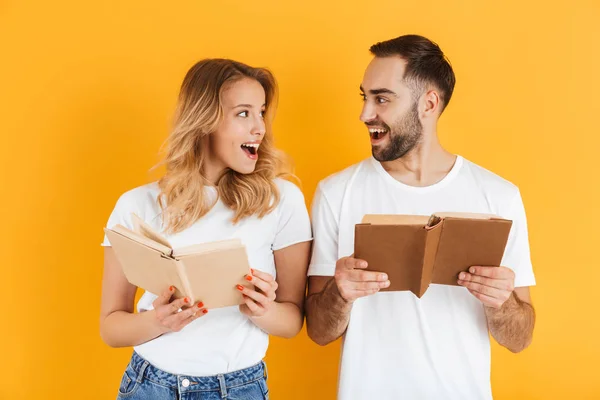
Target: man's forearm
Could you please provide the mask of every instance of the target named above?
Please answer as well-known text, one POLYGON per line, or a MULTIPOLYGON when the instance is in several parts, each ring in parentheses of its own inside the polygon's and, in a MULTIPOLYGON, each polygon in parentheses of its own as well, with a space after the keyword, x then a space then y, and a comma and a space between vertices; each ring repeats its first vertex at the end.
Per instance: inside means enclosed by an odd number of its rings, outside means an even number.
POLYGON ((310 338, 316 343, 320 345, 325 345, 339 338, 345 331, 348 325, 352 303, 348 302, 342 298, 339 292, 334 278, 331 278, 320 292, 309 295, 306 300, 306 313, 307 331, 310 338))
POLYGON ((531 344, 535 321, 535 311, 532 305, 519 299, 517 295, 513 292, 508 300, 504 303, 500 309, 496 309, 486 306, 485 309, 489 329, 491 334, 498 343, 515 353, 522 351, 531 344))

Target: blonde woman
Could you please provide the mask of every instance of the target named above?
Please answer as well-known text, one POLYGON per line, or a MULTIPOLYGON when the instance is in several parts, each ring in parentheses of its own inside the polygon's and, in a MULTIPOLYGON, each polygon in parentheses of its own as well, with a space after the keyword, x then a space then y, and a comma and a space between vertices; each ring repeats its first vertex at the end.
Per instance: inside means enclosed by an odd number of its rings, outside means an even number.
POLYGON ((266 366, 262 360, 268 345, 268 335, 290 338, 299 332, 303 324, 303 305, 306 275, 310 252, 311 228, 302 193, 295 185, 281 178, 286 171, 280 154, 274 147, 271 126, 277 90, 274 78, 267 70, 224 59, 202 60, 190 69, 182 84, 172 131, 168 139, 165 175, 157 182, 133 189, 120 197, 107 223, 108 228, 118 223, 132 228, 130 214, 134 212, 154 228, 164 233, 174 247, 239 237, 246 246, 252 273, 248 277, 256 290, 242 289, 244 303, 238 307, 206 309, 202 303, 190 304, 188 298, 173 299, 173 287, 156 294, 145 292, 137 304, 138 314, 133 310, 136 288, 126 280, 108 240, 104 240, 105 254, 100 327, 103 340, 112 347, 134 346, 134 353, 120 384, 118 399, 268 399, 266 366))

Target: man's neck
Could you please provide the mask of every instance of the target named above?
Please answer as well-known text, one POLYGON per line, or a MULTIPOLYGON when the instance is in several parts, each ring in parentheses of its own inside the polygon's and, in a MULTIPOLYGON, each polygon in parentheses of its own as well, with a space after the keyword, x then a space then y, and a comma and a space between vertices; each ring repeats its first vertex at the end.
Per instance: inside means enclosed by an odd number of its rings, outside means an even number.
POLYGON ((392 177, 400 182, 410 186, 423 187, 432 185, 440 181, 450 172, 456 161, 456 156, 447 151, 436 141, 432 143, 422 143, 401 158, 391 161, 380 163, 383 167, 392 177))

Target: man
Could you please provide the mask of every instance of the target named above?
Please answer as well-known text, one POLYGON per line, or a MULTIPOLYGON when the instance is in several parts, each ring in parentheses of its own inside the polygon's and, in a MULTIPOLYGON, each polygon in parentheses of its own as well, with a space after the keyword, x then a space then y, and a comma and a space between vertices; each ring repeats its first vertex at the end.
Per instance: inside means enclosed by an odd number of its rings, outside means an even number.
POLYGON ((531 343, 535 317, 528 287, 536 284, 530 259, 526 218, 519 190, 513 184, 459 156, 451 154, 441 146, 437 137, 437 121, 450 100, 455 82, 453 70, 439 47, 425 37, 409 35, 376 44, 370 50, 374 57, 365 72, 361 87, 364 104, 360 118, 369 131, 373 157, 352 166, 320 182, 313 203, 314 248, 309 273, 309 293, 306 303, 308 335, 318 344, 325 345, 344 335, 338 392, 340 400, 403 399, 491 399, 489 332, 499 344, 516 353, 524 349, 531 343), (459 275, 458 286, 431 285, 421 300, 410 292, 377 292, 390 284, 385 274, 366 270, 366 261, 352 258, 355 226, 365 214, 409 214, 428 215, 442 211, 492 213, 514 221, 501 266, 474 266, 459 275))

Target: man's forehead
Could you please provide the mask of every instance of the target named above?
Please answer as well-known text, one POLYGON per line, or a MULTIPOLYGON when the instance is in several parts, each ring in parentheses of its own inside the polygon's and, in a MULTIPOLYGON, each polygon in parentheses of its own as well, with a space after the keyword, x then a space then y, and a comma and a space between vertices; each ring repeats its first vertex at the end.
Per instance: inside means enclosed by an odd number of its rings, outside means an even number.
POLYGON ((364 90, 386 88, 390 89, 402 86, 404 73, 406 65, 406 61, 397 56, 392 56, 388 57, 375 57, 369 64, 365 72, 363 79, 362 86, 364 90))

